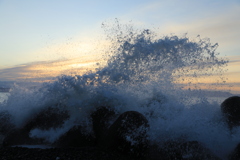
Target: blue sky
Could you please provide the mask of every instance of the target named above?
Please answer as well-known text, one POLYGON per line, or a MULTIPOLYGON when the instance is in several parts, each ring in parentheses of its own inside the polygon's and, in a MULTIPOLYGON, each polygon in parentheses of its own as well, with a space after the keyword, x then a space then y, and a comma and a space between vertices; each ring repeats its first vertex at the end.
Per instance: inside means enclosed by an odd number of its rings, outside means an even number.
POLYGON ((142 28, 158 28, 158 33, 164 35, 173 34, 180 35, 186 33, 191 37, 195 37, 199 35, 210 38, 211 42, 220 44, 217 51, 223 56, 227 56, 230 60, 229 67, 229 74, 235 75, 229 82, 240 82, 240 64, 240 20, 240 0, 203 0, 199 1, 191 0, 124 0, 120 1, 106 0, 90 0, 86 1, 80 0, 20 0, 0 0, 0 80, 7 80, 6 74, 13 79, 16 72, 8 72, 12 68, 19 69, 24 66, 40 61, 54 61, 59 59, 76 58, 78 56, 86 55, 88 49, 92 48, 91 42, 102 34, 101 23, 110 21, 117 17, 123 23, 131 21, 134 26, 142 28), (85 46, 84 52, 75 47, 76 45, 85 46))

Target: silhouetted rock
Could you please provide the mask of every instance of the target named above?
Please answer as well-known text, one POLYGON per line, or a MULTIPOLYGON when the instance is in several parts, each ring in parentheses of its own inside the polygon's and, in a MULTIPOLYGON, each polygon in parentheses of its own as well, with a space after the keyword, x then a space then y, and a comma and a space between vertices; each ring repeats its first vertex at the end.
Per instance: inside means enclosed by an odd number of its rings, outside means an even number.
POLYGON ((129 111, 120 115, 116 121, 110 126, 107 137, 105 140, 105 144, 104 144, 108 149, 115 150, 127 155, 133 155, 139 157, 143 157, 147 154, 149 145, 147 133, 147 131, 149 127, 148 121, 143 115, 138 112, 134 111, 129 111))
POLYGON ((125 156, 122 155, 115 152, 108 152, 99 148, 94 147, 74 148, 49 148, 45 149, 35 148, 13 147, 2 147, 4 148, 0 148, 0 159, 3 160, 133 160, 132 158, 125 156))
POLYGON ((91 116, 93 125, 93 129, 96 139, 96 143, 100 145, 103 143, 105 143, 105 139, 107 135, 109 127, 110 127, 110 121, 116 116, 115 112, 108 107, 102 107, 104 106, 97 108, 97 110, 92 113, 91 116))
POLYGON ((224 116, 225 117, 228 124, 230 128, 231 128, 235 126, 239 126, 240 124, 240 97, 238 96, 232 96, 234 97, 230 97, 225 100, 221 105, 221 109, 224 116))
POLYGON ((26 144, 31 145, 37 144, 41 144, 45 141, 43 139, 33 138, 29 137, 29 132, 27 130, 23 129, 16 129, 12 131, 4 138, 2 146, 3 145, 4 147, 8 146, 17 145, 22 145, 26 144))
POLYGON ((111 122, 117 117, 114 111, 107 107, 100 107, 91 115, 93 123, 93 130, 97 139, 97 144, 102 147, 106 148, 108 150, 120 152, 127 155, 132 155, 140 157, 145 156, 148 151, 148 146, 149 146, 147 138, 147 131, 149 126, 147 119, 143 115, 138 112, 134 111, 129 111, 124 113, 119 116, 115 122, 111 122))
POLYGON ((52 128, 56 128, 61 127, 66 120, 69 119, 69 115, 67 110, 63 110, 65 109, 61 106, 55 105, 57 106, 53 106, 49 107, 43 109, 35 115, 34 115, 27 121, 25 126, 23 128, 29 131, 35 128, 41 129, 42 130, 46 130, 52 128))
POLYGON ((41 111, 34 115, 29 119, 27 121, 23 127, 21 128, 17 128, 13 130, 7 134, 3 141, 3 146, 19 145, 24 144, 40 144, 44 143, 44 140, 40 138, 33 138, 29 136, 29 132, 33 129, 37 128, 43 130, 47 130, 47 129, 60 127, 63 125, 64 121, 68 119, 69 117, 68 112, 65 110, 57 106, 51 106, 53 107, 48 107, 41 110, 41 111))
POLYGON ((84 134, 84 132, 81 126, 74 126, 67 132, 58 139, 54 144, 54 146, 59 147, 79 147, 94 146, 95 144, 95 139, 92 135, 88 134, 84 134))
POLYGON ((240 158, 240 143, 239 143, 234 150, 229 156, 229 160, 239 160, 240 158))
POLYGON ((220 160, 220 158, 219 158, 212 153, 211 152, 211 151, 203 147, 199 142, 195 141, 183 142, 176 141, 172 141, 170 142, 166 142, 164 146, 158 152, 162 155, 163 159, 178 159, 197 160, 201 160, 205 159, 212 160, 220 160))
POLYGON ((11 116, 7 111, 4 111, 0 112, 0 134, 5 135, 10 132, 10 131, 14 129, 14 127, 15 127, 11 121, 11 116))

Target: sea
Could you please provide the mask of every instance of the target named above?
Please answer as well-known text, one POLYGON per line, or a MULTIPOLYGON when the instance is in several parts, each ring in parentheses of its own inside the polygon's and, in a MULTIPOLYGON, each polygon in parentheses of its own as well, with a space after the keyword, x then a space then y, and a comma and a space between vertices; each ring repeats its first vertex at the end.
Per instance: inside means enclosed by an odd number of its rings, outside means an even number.
POLYGON ((148 29, 134 29, 128 26, 119 26, 111 28, 105 28, 106 36, 108 40, 112 43, 107 52, 108 56, 106 58, 107 64, 87 73, 80 75, 60 75, 53 81, 40 83, 38 86, 32 87, 15 82, 11 87, 10 91, 6 93, 0 92, 0 112, 7 111, 11 116, 11 121, 18 127, 25 123, 30 115, 37 112, 42 108, 59 104, 63 104, 70 113, 70 119, 66 121, 61 128, 45 130, 37 129, 33 129, 29 136, 43 138, 47 141, 52 143, 68 130, 72 126, 77 124, 86 127, 85 133, 92 133, 90 114, 100 106, 107 106, 112 108, 116 113, 120 114, 129 111, 135 111, 139 112, 145 116, 149 122, 150 128, 148 132, 150 143, 156 144, 160 146, 169 140, 183 138, 187 141, 198 141, 205 147, 221 158, 226 159, 240 141, 240 128, 236 127, 234 130, 230 131, 222 117, 220 106, 223 101, 228 97, 233 96, 230 92, 219 90, 225 83, 224 74, 225 68, 228 62, 225 58, 220 57, 217 51, 217 44, 212 44, 209 39, 198 36, 192 39, 186 35, 180 36, 173 35, 163 36, 159 36, 155 32, 148 29), (214 81, 204 84, 197 80, 204 77, 209 77, 214 81))

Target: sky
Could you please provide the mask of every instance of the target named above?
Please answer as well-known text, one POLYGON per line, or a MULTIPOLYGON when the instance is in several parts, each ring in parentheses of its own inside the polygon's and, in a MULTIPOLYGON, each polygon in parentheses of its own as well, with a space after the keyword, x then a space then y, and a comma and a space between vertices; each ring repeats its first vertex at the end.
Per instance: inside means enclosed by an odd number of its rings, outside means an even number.
POLYGON ((12 81, 29 78, 40 77, 56 76, 65 73, 67 69, 73 72, 83 72, 95 67, 96 62, 102 61, 100 53, 96 53, 96 47, 101 46, 104 52, 104 43, 101 39, 103 32, 101 24, 110 22, 116 18, 122 23, 129 22, 135 26, 141 28, 157 28, 157 32, 161 35, 166 35, 173 34, 180 35, 187 33, 189 37, 195 37, 198 35, 210 38, 211 42, 219 44, 218 51, 222 57, 226 57, 229 61, 226 74, 228 78, 227 83, 233 85, 232 89, 236 92, 240 93, 240 22, 240 0, 197 0, 123 0, 119 1, 107 0, 44 0, 0 0, 0 81, 12 81))

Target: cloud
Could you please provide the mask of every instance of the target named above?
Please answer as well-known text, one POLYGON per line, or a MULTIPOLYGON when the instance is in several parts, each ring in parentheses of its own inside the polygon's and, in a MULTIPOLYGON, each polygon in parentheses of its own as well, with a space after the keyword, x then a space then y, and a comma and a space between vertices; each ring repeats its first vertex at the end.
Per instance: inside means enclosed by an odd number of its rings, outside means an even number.
POLYGON ((227 56, 228 60, 229 58, 228 66, 226 68, 228 69, 226 73, 224 74, 227 79, 227 83, 229 84, 233 83, 235 84, 233 88, 234 89, 236 90, 238 88, 240 91, 240 85, 236 85, 236 84, 240 84, 240 55, 238 56, 227 56))
POLYGON ((20 65, 14 67, 2 69, 0 70, 0 74, 1 76, 0 81, 24 81, 28 80, 33 81, 49 81, 62 74, 67 75, 81 75, 85 73, 90 70, 95 70, 96 66, 96 61, 88 60, 85 56, 85 60, 83 56, 82 58, 74 59, 70 59, 51 61, 44 61, 31 63, 20 65))
MULTIPOLYGON (((233 56, 227 56, 225 57, 229 59, 229 63, 233 63, 240 62, 240 55, 237 55, 233 56)), ((240 64, 239 63, 239 65, 240 65, 240 64)))
POLYGON ((193 19, 183 23, 179 22, 175 22, 169 21, 169 22, 165 24, 165 26, 163 30, 164 33, 187 33, 191 35, 192 36, 196 36, 199 34, 203 37, 208 37, 212 39, 214 43, 215 42, 219 43, 219 49, 226 51, 233 50, 240 50, 238 43, 240 40, 240 34, 239 30, 240 26, 240 21, 236 20, 240 18, 240 6, 232 6, 224 12, 218 14, 210 15, 207 17, 201 17, 201 19, 195 18, 193 18, 193 19))
POLYGON ((136 17, 137 21, 141 19, 143 23, 147 26, 149 26, 149 23, 159 25, 154 27, 160 27, 159 30, 160 34, 164 34, 164 35, 173 33, 178 34, 188 33, 188 35, 195 37, 200 34, 202 38, 206 37, 211 38, 212 43, 219 43, 219 51, 224 52, 224 54, 238 54, 240 48, 238 44, 240 40, 240 34, 239 30, 240 26, 240 21, 237 19, 240 19, 240 3, 212 2, 202 1, 204 2, 181 1, 171 0, 169 1, 163 1, 151 2, 143 6, 138 7, 131 13, 130 13, 124 17, 136 17), (210 5, 206 5, 207 2, 210 5), (180 7, 176 7, 177 4, 180 7))

